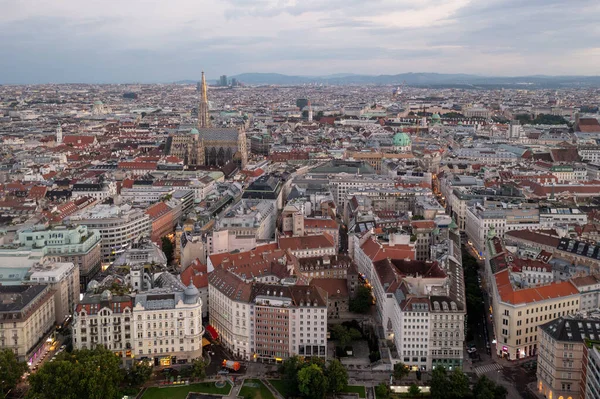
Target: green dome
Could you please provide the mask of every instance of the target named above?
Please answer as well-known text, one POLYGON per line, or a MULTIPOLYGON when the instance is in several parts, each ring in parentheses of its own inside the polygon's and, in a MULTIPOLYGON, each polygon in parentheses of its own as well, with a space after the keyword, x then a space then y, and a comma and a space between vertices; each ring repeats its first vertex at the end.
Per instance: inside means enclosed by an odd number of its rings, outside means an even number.
POLYGON ((461 126, 464 124, 462 123, 464 122, 460 121, 459 120, 458 125, 462 125, 461 126))
POLYGON ((93 103, 96 105, 102 105, 103 104, 102 101, 101 101, 98 100, 93 103))
POLYGON ((411 141, 409 136, 405 133, 401 132, 397 133, 393 136, 393 145, 399 147, 403 147, 411 145, 411 141))
POLYGON ((199 132, 196 128, 192 128, 190 131, 190 134, 194 134, 195 135, 199 134, 199 132))
POLYGON ((431 123, 434 124, 440 124, 441 122, 441 118, 439 114, 438 113, 434 113, 431 118, 431 123))

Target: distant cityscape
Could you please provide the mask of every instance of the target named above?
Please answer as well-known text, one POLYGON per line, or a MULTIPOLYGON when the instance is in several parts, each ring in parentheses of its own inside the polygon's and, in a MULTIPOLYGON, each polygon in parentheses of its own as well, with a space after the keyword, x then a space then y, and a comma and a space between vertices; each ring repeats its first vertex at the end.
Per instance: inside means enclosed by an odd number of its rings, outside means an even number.
MULTIPOLYGON (((264 398, 357 396, 371 398, 430 397, 583 399, 600 397, 600 88, 595 77, 482 78, 471 75, 405 74, 387 78, 348 74, 310 79, 269 73, 210 77, 201 72, 200 80, 159 84, 57 84, 0 86, 0 345, 19 372, 10 382, 11 395, 43 397, 44 378, 59 387, 62 367, 97 369, 83 365, 102 361, 105 396, 153 398, 185 390, 185 395, 264 398)), ((77 391, 80 398, 91 395, 83 385, 77 391)))

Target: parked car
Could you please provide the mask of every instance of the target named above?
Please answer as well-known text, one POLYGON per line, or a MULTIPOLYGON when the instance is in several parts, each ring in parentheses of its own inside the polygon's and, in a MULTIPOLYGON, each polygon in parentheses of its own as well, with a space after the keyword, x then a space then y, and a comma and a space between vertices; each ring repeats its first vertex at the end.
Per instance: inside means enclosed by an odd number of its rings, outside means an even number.
POLYGON ((477 349, 474 347, 469 348, 467 349, 467 353, 472 354, 477 352, 477 349))

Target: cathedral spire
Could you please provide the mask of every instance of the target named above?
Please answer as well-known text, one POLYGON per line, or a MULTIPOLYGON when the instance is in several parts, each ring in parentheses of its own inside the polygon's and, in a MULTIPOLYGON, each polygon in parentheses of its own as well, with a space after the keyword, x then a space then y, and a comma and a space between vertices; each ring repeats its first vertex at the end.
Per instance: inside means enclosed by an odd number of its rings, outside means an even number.
POLYGON ((204 73, 202 70, 201 87, 201 96, 199 105, 198 110, 198 128, 205 128, 210 127, 209 108, 208 104, 207 91, 207 87, 204 73))

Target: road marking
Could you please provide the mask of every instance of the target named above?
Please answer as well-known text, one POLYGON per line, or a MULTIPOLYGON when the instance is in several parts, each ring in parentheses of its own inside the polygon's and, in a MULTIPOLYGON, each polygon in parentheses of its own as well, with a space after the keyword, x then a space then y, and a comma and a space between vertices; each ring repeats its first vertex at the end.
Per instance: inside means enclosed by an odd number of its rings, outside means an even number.
POLYGON ((493 364, 489 364, 477 367, 474 370, 475 372, 478 376, 492 371, 499 370, 503 368, 500 364, 496 363, 491 363, 493 364))

